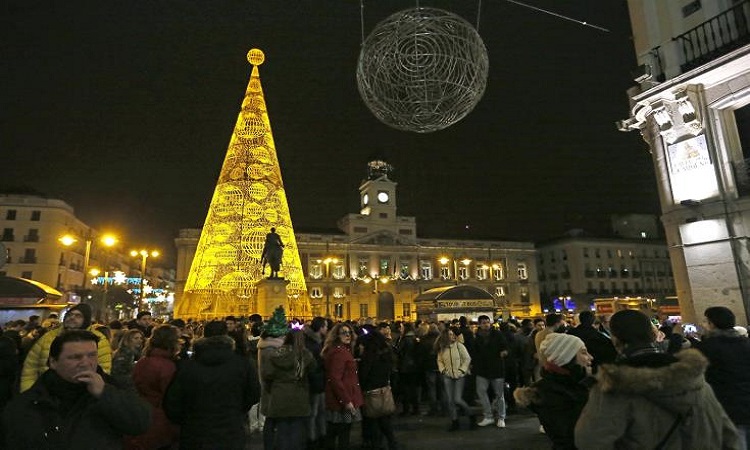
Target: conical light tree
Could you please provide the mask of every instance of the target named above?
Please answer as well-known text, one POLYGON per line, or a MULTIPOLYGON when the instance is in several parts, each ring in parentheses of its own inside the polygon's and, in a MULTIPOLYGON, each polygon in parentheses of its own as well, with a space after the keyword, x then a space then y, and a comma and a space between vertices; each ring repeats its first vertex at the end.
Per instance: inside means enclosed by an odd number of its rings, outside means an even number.
POLYGON ((300 316, 310 316, 310 306, 293 228, 258 69, 264 60, 264 52, 253 48, 248 54, 248 60, 253 66, 252 73, 213 196, 182 296, 175 307, 175 317, 209 317, 250 314, 256 311, 256 284, 264 277, 261 259, 266 235, 273 226, 285 244, 280 275, 288 281, 289 314, 300 316))

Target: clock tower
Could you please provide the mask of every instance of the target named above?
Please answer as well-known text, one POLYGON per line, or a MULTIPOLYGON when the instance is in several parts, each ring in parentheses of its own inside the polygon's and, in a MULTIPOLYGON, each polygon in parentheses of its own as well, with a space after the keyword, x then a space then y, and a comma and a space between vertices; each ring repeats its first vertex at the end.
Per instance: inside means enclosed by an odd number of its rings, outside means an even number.
POLYGON ((367 171, 368 175, 367 179, 360 185, 360 193, 361 207, 360 214, 370 216, 371 220, 380 221, 393 221, 396 217, 396 185, 398 184, 390 179, 393 171, 393 167, 382 159, 374 159, 368 163, 367 171))

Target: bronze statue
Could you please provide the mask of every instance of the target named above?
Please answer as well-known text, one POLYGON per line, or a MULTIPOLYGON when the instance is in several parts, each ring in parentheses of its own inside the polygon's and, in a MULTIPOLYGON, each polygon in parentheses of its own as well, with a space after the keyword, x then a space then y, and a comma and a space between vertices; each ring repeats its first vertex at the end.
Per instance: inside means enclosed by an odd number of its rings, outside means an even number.
POLYGON ((262 274, 265 274, 265 268, 267 264, 270 265, 271 274, 268 278, 271 279, 279 279, 278 273, 280 269, 282 258, 284 245, 280 237, 276 232, 276 228, 272 227, 271 232, 267 234, 261 258, 262 266, 262 274))

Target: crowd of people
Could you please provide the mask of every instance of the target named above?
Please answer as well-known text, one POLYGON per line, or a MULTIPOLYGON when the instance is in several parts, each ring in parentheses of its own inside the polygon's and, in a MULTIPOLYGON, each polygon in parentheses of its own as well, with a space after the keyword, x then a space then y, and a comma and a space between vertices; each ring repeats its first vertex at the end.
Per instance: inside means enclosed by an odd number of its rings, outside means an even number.
POLYGON ((380 322, 368 319, 338 322, 318 316, 306 322, 287 318, 281 307, 266 322, 258 315, 207 321, 154 321, 145 310, 130 322, 95 323, 88 304, 72 306, 60 320, 54 316, 7 323, 0 338, 0 405, 3 411, 2 445, 7 448, 246 449, 251 421, 263 431, 254 438, 267 450, 349 449, 352 430, 359 430, 363 449, 405 448, 393 427, 397 416, 422 415, 445 417, 447 433, 490 426, 505 430, 507 416, 525 407, 534 412, 553 449, 657 448, 713 448, 746 449, 750 415, 750 342, 745 328, 736 326, 734 314, 725 307, 707 308, 700 337, 668 322, 660 323, 639 311, 627 310, 599 317, 586 310, 571 325, 562 314, 549 314, 543 319, 496 321, 483 314, 474 322, 462 317, 452 321, 380 322))

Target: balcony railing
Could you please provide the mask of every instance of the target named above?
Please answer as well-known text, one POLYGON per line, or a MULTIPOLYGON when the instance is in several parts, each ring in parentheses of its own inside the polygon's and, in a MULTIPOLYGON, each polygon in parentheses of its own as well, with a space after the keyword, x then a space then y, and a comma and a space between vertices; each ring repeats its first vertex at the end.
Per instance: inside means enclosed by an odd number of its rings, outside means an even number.
POLYGON ((684 61, 680 69, 685 72, 717 58, 750 42, 750 31, 747 26, 750 21, 750 0, 747 0, 738 4, 681 35, 676 38, 680 47, 684 61))

